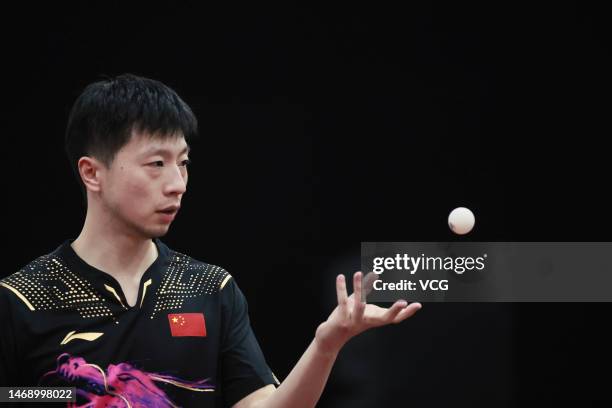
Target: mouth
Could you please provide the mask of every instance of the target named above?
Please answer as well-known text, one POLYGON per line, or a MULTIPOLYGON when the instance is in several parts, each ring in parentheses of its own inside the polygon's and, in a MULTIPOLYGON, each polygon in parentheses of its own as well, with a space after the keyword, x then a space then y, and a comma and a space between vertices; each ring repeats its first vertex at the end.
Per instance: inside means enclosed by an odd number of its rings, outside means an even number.
POLYGON ((158 214, 160 214, 164 222, 171 222, 175 217, 180 207, 181 206, 175 205, 173 205, 157 211, 158 214))
POLYGON ((158 210, 158 212, 166 214, 176 214, 178 211, 180 207, 179 205, 171 205, 173 206, 169 206, 161 210, 158 210))

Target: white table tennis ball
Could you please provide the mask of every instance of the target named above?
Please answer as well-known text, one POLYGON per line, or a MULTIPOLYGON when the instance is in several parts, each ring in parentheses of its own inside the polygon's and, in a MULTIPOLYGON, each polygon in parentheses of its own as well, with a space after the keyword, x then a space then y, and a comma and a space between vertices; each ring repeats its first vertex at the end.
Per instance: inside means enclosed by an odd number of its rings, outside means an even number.
POLYGON ((457 234, 462 235, 469 233, 473 228, 475 223, 475 219, 474 215, 471 210, 465 207, 458 207, 451 211, 448 218, 448 224, 451 230, 457 234))

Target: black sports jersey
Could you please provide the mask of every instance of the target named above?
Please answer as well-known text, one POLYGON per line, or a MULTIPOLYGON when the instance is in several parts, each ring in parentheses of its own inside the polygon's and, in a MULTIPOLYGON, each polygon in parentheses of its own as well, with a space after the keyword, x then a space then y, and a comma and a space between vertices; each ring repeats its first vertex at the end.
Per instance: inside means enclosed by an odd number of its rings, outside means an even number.
POLYGON ((170 249, 156 238, 158 257, 142 276, 136 304, 130 308, 117 280, 110 275, 89 265, 76 254, 69 239, 54 251, 35 260, 17 272, 0 281, 0 386, 77 386, 77 406, 92 407, 197 407, 230 406, 252 392, 268 384, 279 385, 264 358, 250 325, 247 302, 231 275, 220 267, 201 262, 170 249))

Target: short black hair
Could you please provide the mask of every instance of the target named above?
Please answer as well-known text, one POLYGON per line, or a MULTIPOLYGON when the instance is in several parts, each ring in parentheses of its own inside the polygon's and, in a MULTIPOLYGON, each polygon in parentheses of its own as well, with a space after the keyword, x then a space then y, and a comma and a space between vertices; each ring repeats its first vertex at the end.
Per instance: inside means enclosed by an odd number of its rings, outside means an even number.
POLYGON ((74 103, 69 116, 65 137, 65 150, 73 170, 85 196, 87 195, 78 170, 78 160, 84 156, 91 156, 110 166, 117 152, 130 141, 132 131, 145 132, 156 138, 165 138, 176 137, 180 132, 187 142, 197 136, 197 120, 190 107, 179 97, 175 91, 159 81, 130 74, 124 74, 89 84, 74 103))

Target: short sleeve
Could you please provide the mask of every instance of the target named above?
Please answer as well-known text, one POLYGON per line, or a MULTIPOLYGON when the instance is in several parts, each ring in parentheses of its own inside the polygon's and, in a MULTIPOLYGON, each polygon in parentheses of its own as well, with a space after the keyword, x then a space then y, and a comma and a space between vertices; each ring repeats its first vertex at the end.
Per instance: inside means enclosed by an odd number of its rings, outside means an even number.
POLYGON ((16 360, 17 352, 16 347, 14 323, 12 318, 10 302, 9 298, 10 294, 5 287, 0 286, 0 324, 2 328, 0 336, 0 386, 11 386, 20 385, 17 375, 19 371, 16 360))
POLYGON ((221 376, 223 399, 223 405, 229 407, 253 392, 269 384, 277 385, 279 384, 266 362, 262 351, 251 327, 248 312, 248 305, 245 297, 232 277, 228 282, 221 290, 223 321, 223 331, 221 349, 221 376))

